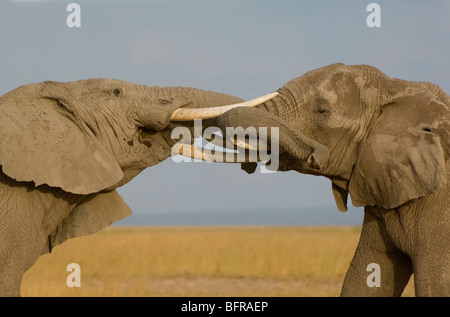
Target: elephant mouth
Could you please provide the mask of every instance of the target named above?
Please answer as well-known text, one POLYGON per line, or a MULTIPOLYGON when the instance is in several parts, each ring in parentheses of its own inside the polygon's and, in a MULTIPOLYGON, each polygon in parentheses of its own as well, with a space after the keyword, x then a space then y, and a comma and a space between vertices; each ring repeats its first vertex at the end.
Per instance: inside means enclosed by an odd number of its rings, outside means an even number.
MULTIPOLYGON (((152 146, 153 142, 152 143, 153 138, 158 132, 154 130, 148 129, 144 127, 139 127, 137 131, 138 133, 138 141, 143 144, 148 148, 149 148, 152 146)), ((129 143, 134 141, 132 140, 131 140, 127 142, 131 145, 133 145, 129 143)))

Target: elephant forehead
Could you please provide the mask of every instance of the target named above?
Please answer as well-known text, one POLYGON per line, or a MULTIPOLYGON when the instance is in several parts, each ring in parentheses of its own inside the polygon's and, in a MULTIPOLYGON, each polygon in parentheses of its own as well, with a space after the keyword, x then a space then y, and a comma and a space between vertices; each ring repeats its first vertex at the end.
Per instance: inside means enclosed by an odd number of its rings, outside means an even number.
POLYGON ((311 81, 301 77, 296 79, 289 81, 284 87, 294 94, 295 97, 298 98, 298 102, 306 101, 310 102, 315 100, 324 99, 331 103, 336 103, 338 100, 338 93, 328 81, 311 81))
POLYGON ((325 99, 333 104, 343 102, 350 97, 354 96, 358 88, 355 82, 355 79, 353 73, 346 71, 334 71, 318 76, 311 76, 308 79, 308 84, 314 87, 320 95, 320 97, 325 99))
POLYGON ((112 84, 119 84, 124 83, 123 81, 115 79, 99 78, 92 78, 88 79, 79 81, 81 83, 87 86, 96 87, 106 87, 112 84))
POLYGON ((66 83, 68 88, 83 94, 83 93, 100 92, 111 89, 114 87, 122 87, 131 84, 124 81, 115 79, 99 78, 92 78, 76 81, 66 83))
POLYGON ((320 93, 321 97, 323 98, 332 104, 334 104, 338 102, 339 97, 343 97, 338 95, 337 91, 330 82, 321 82, 318 86, 320 93))

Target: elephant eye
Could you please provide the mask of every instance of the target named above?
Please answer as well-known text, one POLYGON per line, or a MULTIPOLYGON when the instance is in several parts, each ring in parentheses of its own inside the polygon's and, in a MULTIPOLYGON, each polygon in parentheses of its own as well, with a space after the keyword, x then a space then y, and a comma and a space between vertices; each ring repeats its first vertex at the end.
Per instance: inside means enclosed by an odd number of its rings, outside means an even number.
POLYGON ((316 110, 317 113, 322 114, 326 112, 326 110, 322 107, 319 106, 316 110))
POLYGON ((121 97, 122 92, 123 91, 119 88, 115 88, 113 92, 115 96, 119 97, 120 95, 121 97))
POLYGON ((319 115, 323 115, 328 113, 329 106, 327 102, 322 100, 321 100, 317 102, 314 111, 315 109, 315 113, 319 115))

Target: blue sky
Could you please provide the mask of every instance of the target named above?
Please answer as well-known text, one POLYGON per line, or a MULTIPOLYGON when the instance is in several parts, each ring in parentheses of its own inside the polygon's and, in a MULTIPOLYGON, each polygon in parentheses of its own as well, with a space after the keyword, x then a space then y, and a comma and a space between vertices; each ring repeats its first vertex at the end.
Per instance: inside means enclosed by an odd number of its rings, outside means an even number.
MULTIPOLYGON (((410 80, 431 81, 450 93, 450 4, 450 0, 420 1, 403 0, 377 1, 381 8, 381 28, 369 28, 366 24, 368 1, 244 1, 226 0, 120 1, 23 1, 1 1, 0 6, 0 94, 27 83, 49 80, 68 81, 94 77, 116 78, 142 84, 164 86, 188 86, 227 93, 248 99, 276 90, 290 80, 310 70, 336 62, 373 65, 390 76, 410 80), (79 3, 81 8, 81 28, 68 28, 66 7, 71 2, 79 3)), ((228 212, 241 213, 243 223, 257 210, 278 212, 299 210, 298 223, 312 223, 320 216, 303 211, 315 209, 327 210, 320 217, 340 217, 338 223, 362 223, 362 209, 355 209, 344 215, 335 208, 329 179, 290 172, 248 175, 237 166, 205 163, 175 163, 169 160, 147 169, 130 183, 118 190, 137 215, 166 214, 178 215, 200 211, 223 217, 228 212)))

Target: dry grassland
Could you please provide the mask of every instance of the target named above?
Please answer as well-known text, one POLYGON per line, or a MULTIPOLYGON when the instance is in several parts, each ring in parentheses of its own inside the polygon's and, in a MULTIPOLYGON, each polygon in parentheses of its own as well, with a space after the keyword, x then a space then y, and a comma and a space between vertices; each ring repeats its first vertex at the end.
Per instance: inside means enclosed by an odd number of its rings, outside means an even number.
MULTIPOLYGON (((360 227, 110 227, 95 234, 70 240, 55 248, 52 253, 42 256, 24 276, 21 292, 23 296, 338 296, 347 269, 359 239, 360 227), (67 264, 77 262, 81 268, 81 288, 69 288, 66 284, 66 278, 71 273, 66 271, 67 264)), ((411 280, 405 292, 405 296, 414 296, 411 280)))

